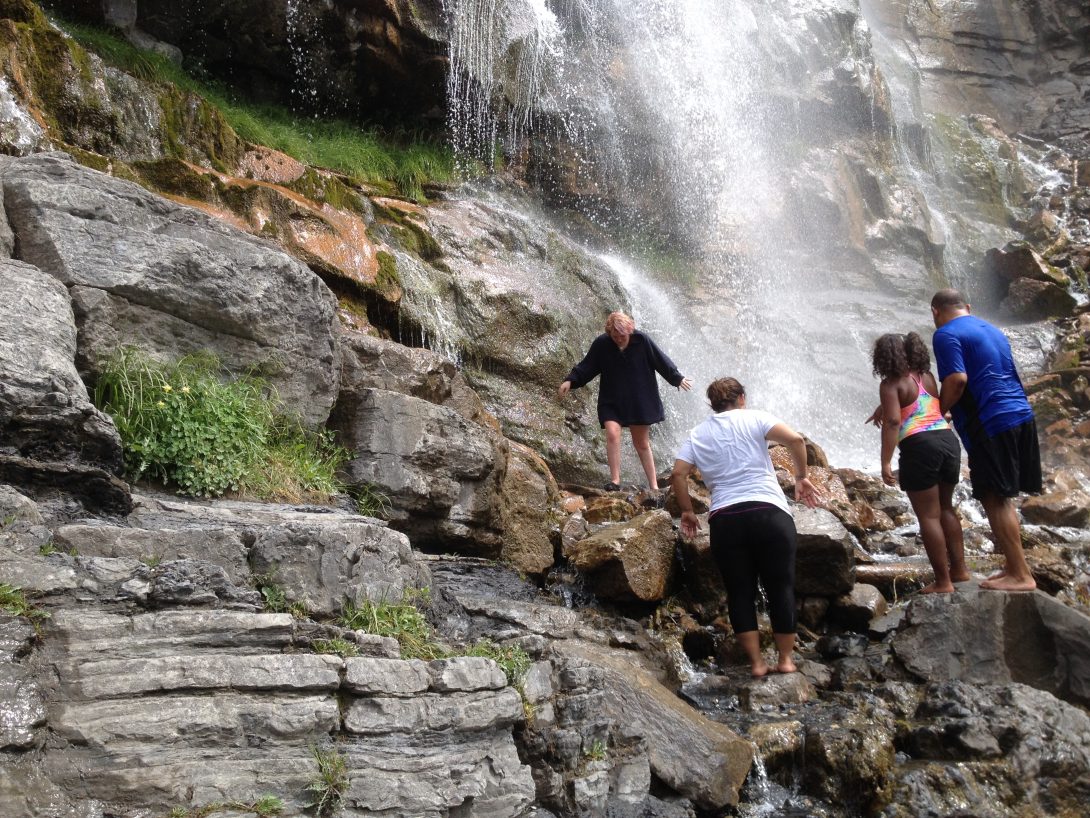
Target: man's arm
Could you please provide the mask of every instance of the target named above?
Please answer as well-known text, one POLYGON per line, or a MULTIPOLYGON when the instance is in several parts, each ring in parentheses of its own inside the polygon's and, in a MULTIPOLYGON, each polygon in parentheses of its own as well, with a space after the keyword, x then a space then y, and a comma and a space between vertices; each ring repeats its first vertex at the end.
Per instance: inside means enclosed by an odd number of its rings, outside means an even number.
POLYGON ((940 393, 940 410, 944 415, 956 405, 964 393, 967 385, 967 374, 963 372, 952 372, 942 379, 940 393))
POLYGON ((681 512, 681 520, 680 525, 683 535, 692 538, 700 529, 700 523, 694 512, 688 489, 688 476, 693 469, 694 465, 678 458, 674 464, 670 479, 673 492, 681 512))

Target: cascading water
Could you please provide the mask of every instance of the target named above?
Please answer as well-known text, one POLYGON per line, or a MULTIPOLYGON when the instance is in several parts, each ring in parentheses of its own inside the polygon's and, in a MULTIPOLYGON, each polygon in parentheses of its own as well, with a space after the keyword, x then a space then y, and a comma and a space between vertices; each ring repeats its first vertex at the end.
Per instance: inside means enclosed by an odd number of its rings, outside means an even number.
MULTIPOLYGON (((751 404, 768 409, 820 441, 839 465, 877 466, 878 437, 862 424, 878 397, 869 364, 869 345, 881 332, 928 329, 927 298, 952 273, 961 279, 973 250, 962 249, 941 211, 952 206, 933 176, 951 173, 945 154, 914 162, 871 48, 871 32, 863 15, 817 2, 729 0, 446 0, 451 45, 450 124, 460 155, 490 162, 498 143, 508 157, 524 164, 548 197, 581 210, 612 236, 609 255, 642 323, 697 383, 698 394, 715 375, 735 375, 747 385, 751 404), (640 296, 665 252, 688 273, 656 284, 664 294, 650 300, 671 309, 646 309, 640 296)), ((683 412, 667 433, 669 445, 707 411, 703 400, 674 401, 683 412)), ((1010 232, 984 224, 982 241, 1000 242, 1010 232)))

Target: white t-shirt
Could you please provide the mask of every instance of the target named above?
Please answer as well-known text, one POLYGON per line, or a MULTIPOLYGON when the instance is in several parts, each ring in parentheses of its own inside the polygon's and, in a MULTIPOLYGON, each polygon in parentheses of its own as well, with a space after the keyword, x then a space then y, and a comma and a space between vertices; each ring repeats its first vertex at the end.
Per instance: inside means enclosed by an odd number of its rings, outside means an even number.
POLYGON ((711 490, 711 510, 743 502, 757 501, 770 503, 790 513, 786 498, 778 483, 768 451, 766 433, 781 421, 774 416, 761 410, 731 409, 711 416, 694 428, 677 453, 676 459, 695 465, 700 471, 705 483, 711 490))

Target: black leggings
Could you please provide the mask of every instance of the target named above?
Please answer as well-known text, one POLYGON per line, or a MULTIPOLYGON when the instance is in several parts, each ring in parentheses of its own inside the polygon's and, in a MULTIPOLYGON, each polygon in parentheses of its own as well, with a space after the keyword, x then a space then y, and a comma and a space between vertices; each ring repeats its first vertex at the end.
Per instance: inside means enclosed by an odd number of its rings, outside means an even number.
POLYGON ((710 536, 711 550, 724 579, 728 595, 728 612, 732 627, 736 633, 758 630, 756 604, 759 578, 767 596, 773 633, 794 633, 796 624, 794 586, 797 543, 795 526, 791 515, 776 506, 759 502, 747 502, 729 506, 715 512, 710 520, 710 536))

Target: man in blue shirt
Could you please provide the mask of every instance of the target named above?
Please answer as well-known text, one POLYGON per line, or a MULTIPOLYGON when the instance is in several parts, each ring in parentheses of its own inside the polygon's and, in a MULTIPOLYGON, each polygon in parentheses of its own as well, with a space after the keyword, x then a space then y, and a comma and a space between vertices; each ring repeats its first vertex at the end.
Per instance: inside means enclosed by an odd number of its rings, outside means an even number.
POLYGON ((1041 492, 1042 483, 1040 456, 1034 416, 1015 367, 1009 341, 998 328, 972 315, 970 306, 959 291, 944 288, 935 294, 930 305, 936 329, 933 345, 941 388, 940 394, 941 410, 952 411, 955 427, 968 454, 973 495, 983 504, 996 542, 1006 557, 1003 570, 982 582, 981 588, 1012 591, 1030 591, 1037 587, 1024 557, 1018 513, 1012 500, 1021 492, 1041 492))

